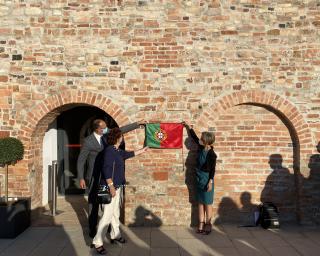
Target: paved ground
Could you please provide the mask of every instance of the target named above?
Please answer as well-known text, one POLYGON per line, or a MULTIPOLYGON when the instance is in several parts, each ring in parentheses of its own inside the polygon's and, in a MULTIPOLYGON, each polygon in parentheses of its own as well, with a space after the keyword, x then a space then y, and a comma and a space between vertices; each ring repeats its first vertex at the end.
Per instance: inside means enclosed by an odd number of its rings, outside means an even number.
MULTIPOLYGON (((133 228, 123 227, 124 236, 128 239, 128 243, 124 246, 110 245, 106 238, 105 246, 108 251, 108 255, 135 256, 142 256, 146 255, 159 256, 185 256, 190 255, 194 256, 225 255, 242 255, 246 256, 255 255, 278 255, 282 256, 309 255, 320 256, 320 230, 315 228, 305 228, 288 226, 280 230, 269 231, 258 228, 240 228, 230 225, 224 225, 222 226, 216 226, 214 231, 208 236, 196 235, 192 229, 183 227, 138 228, 133 228)), ((21 256, 27 255, 34 256, 52 256, 95 255, 94 251, 87 246, 90 242, 80 228, 48 227, 32 227, 17 238, 13 240, 5 239, 0 239, 0 255, 21 256)))
MULTIPOLYGON (((256 255, 278 255, 282 256, 309 255, 320 255, 320 227, 302 227, 293 225, 281 227, 281 230, 264 230, 260 227, 248 228, 239 227, 230 224, 226 225, 216 226, 210 236, 196 235, 193 229, 186 227, 137 228, 133 227, 122 227, 124 236, 128 239, 128 243, 123 246, 111 245, 106 237, 105 246, 108 251, 108 255, 131 256, 142 256, 146 255, 159 256, 185 256, 190 255, 194 256, 225 255, 241 255, 245 256, 256 255)), ((67 202, 59 202, 61 209, 65 212, 54 219, 43 217, 34 222, 32 227, 27 230, 15 239, 0 239, 0 256, 8 255, 17 256, 56 256, 97 255, 88 246, 91 242, 87 235, 87 228, 85 224, 85 212, 82 207, 82 203, 76 204, 67 200, 67 202), (76 211, 69 209, 71 205, 76 211)))

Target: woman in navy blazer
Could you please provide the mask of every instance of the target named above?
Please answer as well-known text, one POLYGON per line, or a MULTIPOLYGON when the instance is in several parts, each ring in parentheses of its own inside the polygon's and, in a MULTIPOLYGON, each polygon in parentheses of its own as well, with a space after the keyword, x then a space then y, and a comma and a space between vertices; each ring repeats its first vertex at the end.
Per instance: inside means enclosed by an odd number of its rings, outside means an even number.
POLYGON ((101 176, 100 184, 108 186, 113 199, 110 204, 104 204, 103 215, 99 222, 96 236, 93 238, 92 247, 95 247, 97 253, 104 254, 107 252, 103 246, 103 239, 107 231, 109 224, 112 224, 110 234, 112 243, 117 242, 123 243, 126 241, 121 236, 119 227, 120 225, 120 207, 123 195, 123 188, 126 182, 125 177, 125 160, 140 154, 146 151, 147 147, 134 151, 126 151, 119 148, 122 141, 122 134, 120 128, 112 128, 107 135, 107 146, 104 151, 103 159, 101 164, 102 168, 100 168, 101 176))

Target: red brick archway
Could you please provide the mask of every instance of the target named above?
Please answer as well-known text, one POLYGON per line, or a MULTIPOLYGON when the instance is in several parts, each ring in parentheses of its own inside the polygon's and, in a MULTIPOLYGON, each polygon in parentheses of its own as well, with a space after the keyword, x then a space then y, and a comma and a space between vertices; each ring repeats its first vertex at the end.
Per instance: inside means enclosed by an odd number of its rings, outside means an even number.
MULTIPOLYGON (((36 105, 24 116, 20 133, 20 138, 23 142, 25 146, 25 157, 20 166, 27 170, 31 171, 29 179, 29 194, 32 198, 32 206, 37 207, 41 205, 42 191, 42 141, 49 124, 62 112, 74 106, 83 105, 88 105, 97 107, 103 110, 115 120, 119 126, 129 123, 129 117, 126 115, 121 107, 111 101, 111 99, 101 94, 97 93, 82 91, 68 90, 49 97, 36 105)), ((130 141, 136 135, 132 134, 125 138, 130 141)))
POLYGON ((293 149, 293 166, 296 183, 296 190, 297 216, 302 222, 305 218, 305 209, 307 209, 305 202, 306 202, 303 190, 303 177, 307 177, 309 175, 308 162, 310 156, 313 152, 314 148, 314 143, 312 134, 307 123, 297 108, 293 103, 279 95, 269 91, 255 90, 248 90, 233 93, 219 97, 214 101, 212 105, 203 112, 199 118, 197 127, 208 129, 214 127, 220 116, 225 114, 232 108, 236 106, 249 105, 261 107, 274 113, 286 126, 291 136, 292 142, 295 146, 293 149))
MULTIPOLYGON (((221 113, 234 106, 244 104, 260 105, 263 107, 267 107, 272 109, 284 118, 287 123, 292 126, 298 136, 301 154, 307 156, 300 159, 303 160, 308 159, 307 155, 313 152, 315 143, 311 132, 309 126, 295 105, 283 97, 270 91, 254 90, 247 90, 245 91, 241 91, 219 97, 213 102, 212 107, 207 108, 198 119, 199 127, 208 127, 208 121, 213 122, 219 115, 221 113)), ((306 169, 302 167, 301 171, 305 174, 306 169)))
POLYGON ((199 121, 200 127, 207 127, 206 120, 214 120, 218 115, 231 107, 242 104, 250 104, 254 105, 259 104, 263 106, 269 107, 273 109, 286 119, 292 126, 296 132, 299 139, 300 147, 302 154, 312 154, 313 149, 314 145, 313 137, 311 132, 309 126, 300 113, 296 106, 288 100, 283 97, 279 95, 269 91, 255 90, 249 90, 243 91, 236 92, 219 97, 212 105, 212 107, 207 108, 201 116, 200 115, 199 121))

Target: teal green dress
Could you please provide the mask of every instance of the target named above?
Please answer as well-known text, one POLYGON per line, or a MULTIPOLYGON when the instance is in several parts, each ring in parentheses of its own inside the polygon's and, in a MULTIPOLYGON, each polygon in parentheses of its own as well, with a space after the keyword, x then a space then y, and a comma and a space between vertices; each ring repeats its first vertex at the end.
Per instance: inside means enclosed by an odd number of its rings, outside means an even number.
POLYGON ((198 167, 196 168, 197 186, 197 201, 202 204, 208 205, 213 204, 214 186, 214 184, 212 184, 212 190, 209 192, 207 192, 207 187, 209 179, 209 173, 201 170, 201 166, 206 162, 206 159, 208 151, 207 151, 203 149, 199 152, 198 161, 198 167))

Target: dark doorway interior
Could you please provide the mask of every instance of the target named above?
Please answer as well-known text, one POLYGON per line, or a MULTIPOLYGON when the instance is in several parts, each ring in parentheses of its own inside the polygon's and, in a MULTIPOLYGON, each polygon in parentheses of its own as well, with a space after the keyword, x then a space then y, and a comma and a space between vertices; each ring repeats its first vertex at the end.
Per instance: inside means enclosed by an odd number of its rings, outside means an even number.
POLYGON ((58 178, 58 186, 59 194, 84 194, 85 190, 79 188, 79 185, 77 179, 77 161, 83 139, 93 132, 91 126, 93 120, 98 118, 105 120, 109 128, 116 127, 117 125, 115 121, 105 112, 97 107, 89 106, 77 106, 63 112, 57 117, 58 138, 58 161, 59 165, 58 178))

